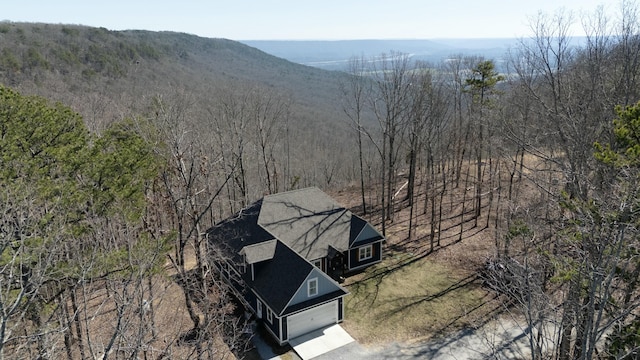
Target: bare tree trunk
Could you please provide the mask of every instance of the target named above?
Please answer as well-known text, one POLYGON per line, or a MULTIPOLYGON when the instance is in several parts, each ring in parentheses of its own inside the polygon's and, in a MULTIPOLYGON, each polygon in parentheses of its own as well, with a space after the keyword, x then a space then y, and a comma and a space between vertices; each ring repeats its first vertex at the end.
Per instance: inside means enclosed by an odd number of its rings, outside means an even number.
POLYGON ((415 141, 412 141, 411 147, 409 151, 409 168, 407 189, 407 193, 406 198, 408 200, 408 204, 411 208, 413 206, 414 198, 416 173, 417 161, 417 153, 415 141))
POLYGON ((359 151, 358 151, 360 178, 360 189, 363 215, 367 216, 367 209, 365 197, 365 184, 364 175, 363 158, 362 139, 362 135, 360 127, 358 130, 358 147, 359 151))
MULTIPOLYGON (((409 217, 408 232, 408 236, 407 240, 410 241, 412 241, 413 226, 414 223, 413 222, 415 203, 414 205, 413 199, 412 199, 411 199, 409 204, 410 212, 409 217)), ((412 197, 413 198, 413 194, 412 197)))
POLYGON ((360 182, 360 189, 363 215, 367 215, 367 208, 365 198, 365 190, 362 134, 364 130, 361 119, 364 106, 364 102, 367 95, 366 83, 363 74, 365 70, 366 59, 362 58, 352 58, 349 62, 349 71, 350 77, 347 82, 341 84, 342 93, 346 99, 350 99, 343 105, 343 109, 354 125, 357 135, 360 182))
POLYGON ((481 153, 479 149, 477 150, 476 167, 476 173, 475 192, 474 215, 474 229, 478 224, 478 220, 481 214, 481 209, 482 203, 481 199, 482 195, 482 162, 481 153))
POLYGON ((467 168, 467 172, 465 180, 464 187, 462 202, 462 209, 460 215, 460 229, 459 234, 458 241, 461 241, 462 239, 464 228, 465 217, 466 205, 466 198, 468 186, 469 170, 469 168, 467 168))
POLYGON ((436 183, 435 166, 432 152, 429 152, 428 157, 428 166, 427 171, 429 172, 429 176, 430 190, 429 188, 431 206, 430 207, 430 232, 429 236, 430 246, 430 252, 433 252, 434 250, 436 222, 436 215, 435 211, 436 207, 435 203, 436 201, 436 183))
MULTIPOLYGON (((67 359, 71 360, 73 359, 72 348, 72 335, 73 329, 71 317, 69 315, 69 309, 68 305, 63 302, 61 294, 59 300, 60 304, 64 304, 61 307, 61 320, 63 327, 66 327, 64 334, 64 338, 65 348, 67 356, 67 359)), ((81 357, 84 358, 84 356, 81 357)))
POLYGON ((443 161, 442 176, 442 185, 440 195, 438 215, 438 229, 437 246, 440 247, 441 245, 440 243, 442 231, 442 223, 443 207, 443 203, 445 195, 447 191, 447 178, 446 162, 443 161))
POLYGON ((77 342, 81 358, 83 359, 86 358, 83 338, 82 335, 81 323, 79 314, 79 310, 77 302, 76 288, 70 289, 72 309, 73 313, 73 321, 75 325, 77 342))

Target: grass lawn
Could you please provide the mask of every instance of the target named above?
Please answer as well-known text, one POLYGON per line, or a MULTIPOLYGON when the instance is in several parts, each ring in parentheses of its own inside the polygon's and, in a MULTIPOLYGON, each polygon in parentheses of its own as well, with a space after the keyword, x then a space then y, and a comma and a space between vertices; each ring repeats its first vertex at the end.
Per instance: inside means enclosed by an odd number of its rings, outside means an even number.
POLYGON ((384 261, 360 274, 350 277, 345 284, 351 294, 346 297, 345 304, 346 319, 343 325, 359 342, 366 344, 396 341, 422 340, 472 324, 481 317, 485 310, 488 294, 480 286, 475 274, 465 273, 436 262, 426 257, 415 257, 405 254, 388 256, 384 261))

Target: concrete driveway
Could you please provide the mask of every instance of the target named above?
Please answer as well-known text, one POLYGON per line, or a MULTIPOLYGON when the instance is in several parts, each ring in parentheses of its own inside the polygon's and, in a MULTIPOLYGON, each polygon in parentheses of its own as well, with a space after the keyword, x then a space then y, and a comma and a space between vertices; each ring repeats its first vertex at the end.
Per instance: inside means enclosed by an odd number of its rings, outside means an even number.
POLYGON ((255 332, 255 336, 252 339, 254 346, 262 359, 276 360, 281 359, 308 360, 315 359, 327 353, 333 353, 346 345, 355 343, 355 341, 338 323, 301 336, 289 341, 290 348, 291 350, 283 352, 281 347, 277 349, 269 339, 265 339, 263 334, 255 332))
POLYGON ((294 339, 290 340, 290 344, 294 350, 300 357, 303 360, 307 360, 314 359, 324 354, 328 353, 354 342, 354 339, 338 324, 336 324, 304 335, 294 339))
MULTIPOLYGON (((528 358, 530 355, 528 345, 528 330, 515 321, 504 319, 500 321, 495 321, 476 329, 466 329, 454 334, 438 339, 425 342, 405 343, 393 343, 376 346, 364 346, 354 341, 313 358, 313 360, 404 360, 415 359, 448 360, 519 359, 528 358)), ((282 358, 266 351, 266 353, 260 352, 263 359, 301 359, 294 351, 287 352, 282 358)))
POLYGON ((476 329, 466 329, 454 334, 438 339, 426 342, 406 343, 392 343, 374 347, 366 347, 356 342, 351 343, 332 351, 314 358, 314 360, 404 360, 415 359, 448 360, 520 359, 529 358, 528 337, 528 331, 515 321, 503 320, 490 323, 476 329))

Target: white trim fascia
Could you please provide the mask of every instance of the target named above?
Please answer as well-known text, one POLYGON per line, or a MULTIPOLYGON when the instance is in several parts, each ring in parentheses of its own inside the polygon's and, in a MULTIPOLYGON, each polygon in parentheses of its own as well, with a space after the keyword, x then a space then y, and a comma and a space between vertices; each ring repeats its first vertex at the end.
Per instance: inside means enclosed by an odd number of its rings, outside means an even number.
POLYGON ((313 271, 313 269, 317 269, 312 264, 312 268, 305 278, 305 279, 296 291, 294 292, 292 297, 288 300, 287 304, 283 307, 282 312, 278 315, 282 316, 283 313, 289 305, 297 293, 301 290, 303 286, 305 286, 309 277, 313 271))
MULTIPOLYGON (((301 258, 308 262, 312 267, 310 271, 305 278, 305 282, 302 283, 298 289, 294 293, 294 297, 306 283, 306 281, 311 273, 317 268, 308 260, 292 249, 284 242, 279 242, 288 248, 296 254, 301 258)), ((335 284, 338 288, 342 290, 349 295, 349 291, 343 287, 337 282, 322 270, 319 270, 319 273, 326 279, 335 284)), ((281 316, 290 304, 293 298, 292 296, 282 310, 282 313, 277 315, 281 316)), ((347 250, 347 253, 351 250, 347 250)))
MULTIPOLYGON (((363 219, 361 218, 364 222, 365 221, 365 226, 363 226, 359 233, 355 236, 353 244, 357 243, 358 239, 359 236, 361 235, 368 223, 367 221, 363 219)), ((351 244, 350 245, 351 247, 351 244)))
POLYGON ((263 319, 263 301, 259 298, 257 298, 256 309, 256 317, 260 318, 258 319, 263 319), (260 314, 258 314, 258 309, 260 310, 260 314))
POLYGON ((382 238, 380 241, 385 241, 386 239, 375 227, 371 225, 368 221, 361 217, 358 218, 363 219, 361 220, 365 221, 365 225, 356 236, 354 240, 354 243, 356 243, 358 238, 362 233, 367 226, 371 227, 371 229, 375 232, 382 238))
POLYGON ((272 325, 273 325, 273 319, 274 313, 269 306, 265 304, 264 306, 265 306, 267 311, 266 312, 266 317, 268 322, 272 325))

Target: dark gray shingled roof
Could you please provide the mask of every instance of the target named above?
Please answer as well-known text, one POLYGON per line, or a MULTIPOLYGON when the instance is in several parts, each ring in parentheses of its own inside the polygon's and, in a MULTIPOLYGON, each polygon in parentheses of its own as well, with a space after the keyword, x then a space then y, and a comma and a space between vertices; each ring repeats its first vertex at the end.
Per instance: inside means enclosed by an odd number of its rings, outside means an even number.
MULTIPOLYGON (((243 261, 241 252, 243 248, 269 241, 274 239, 273 235, 269 233, 257 224, 257 219, 260 212, 262 201, 259 201, 244 209, 237 214, 207 230, 207 237, 216 248, 224 251, 225 255, 231 258, 233 262, 238 263, 243 261)), ((268 256, 266 255, 258 255, 255 250, 261 249, 268 250, 263 247, 259 247, 252 252, 254 259, 260 256, 268 256)))
MULTIPOLYGON (((280 316, 285 312, 286 306, 300 288, 308 276, 314 268, 312 264, 305 260, 284 244, 277 240, 273 258, 269 261, 266 261, 255 264, 255 277, 253 282, 249 273, 245 274, 244 278, 247 283, 271 308, 274 312, 280 316)), ((336 285, 337 291, 331 294, 332 297, 336 297, 346 295, 346 291, 336 285)), ((318 301, 318 299, 313 299, 312 302, 318 301)))
MULTIPOLYGON (((252 288, 271 308, 278 315, 292 312, 309 304, 299 304, 285 308, 288 303, 313 269, 313 265, 308 261, 326 256, 331 247, 345 252, 366 223, 338 204, 334 200, 317 188, 308 188, 268 196, 208 230, 207 235, 210 242, 225 252, 236 263, 243 261, 243 257, 254 266, 253 279, 249 268, 242 276, 246 284, 252 288)), ((345 295, 346 291, 337 285, 336 290, 319 298, 310 300, 311 303, 345 295)))
POLYGON ((348 250, 350 243, 352 213, 338 204, 330 197, 319 189, 313 187, 265 196, 263 200, 262 209, 258 218, 258 223, 271 234, 308 260, 313 260, 327 256, 329 245, 340 251, 348 250))

